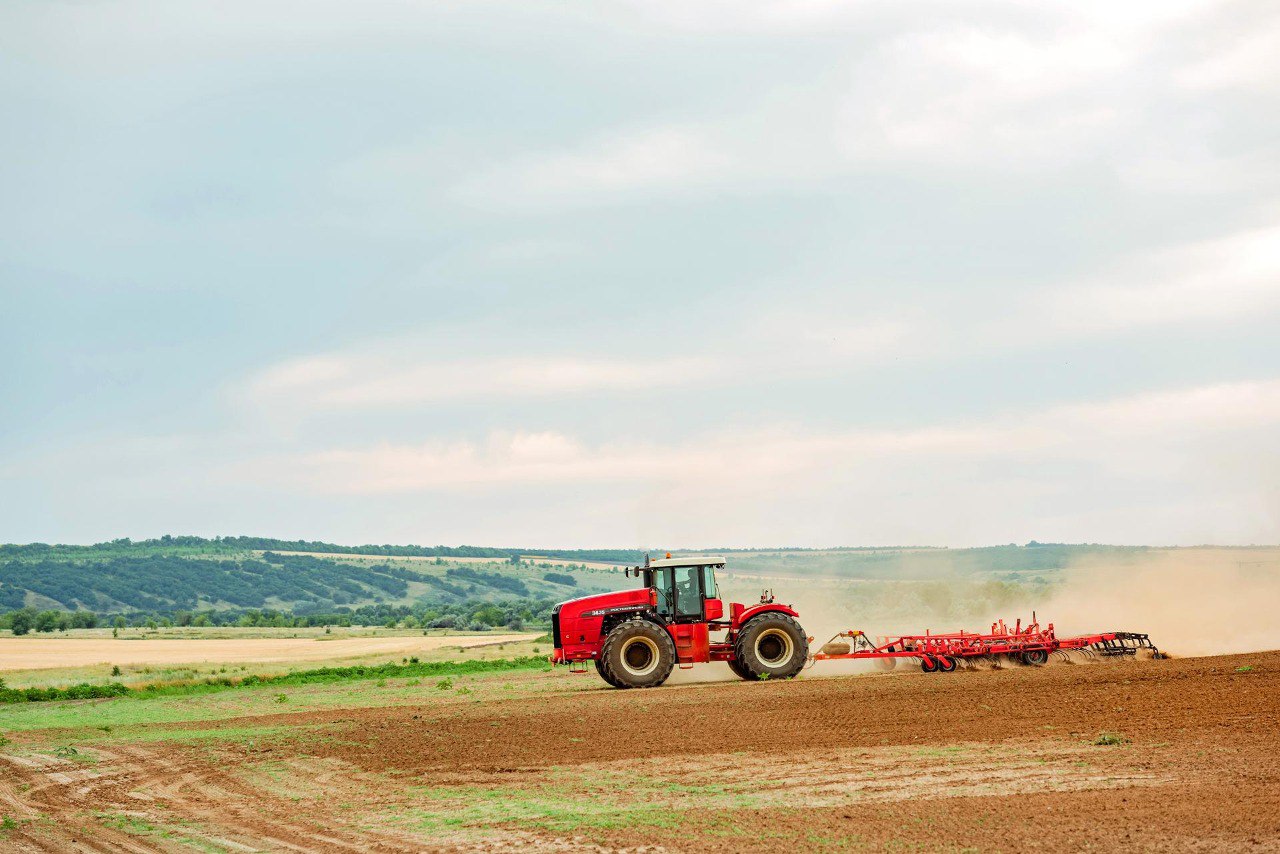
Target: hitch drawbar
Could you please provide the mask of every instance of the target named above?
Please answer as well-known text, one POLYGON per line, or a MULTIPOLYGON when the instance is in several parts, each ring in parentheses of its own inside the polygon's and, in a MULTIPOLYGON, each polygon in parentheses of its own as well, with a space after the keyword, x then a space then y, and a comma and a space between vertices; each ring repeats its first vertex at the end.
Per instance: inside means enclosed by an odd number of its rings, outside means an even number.
POLYGON ((1033 612, 1031 622, 1024 627, 1019 619, 1011 629, 1003 620, 993 623, 989 633, 958 632, 916 635, 879 636, 874 640, 864 632, 853 630, 838 633, 810 658, 810 663, 829 660, 875 660, 884 670, 893 669, 900 659, 916 659, 924 672, 951 672, 959 666, 973 666, 985 662, 995 663, 1003 659, 1030 665, 1046 664, 1052 655, 1069 660, 1073 654, 1086 658, 1135 656, 1143 649, 1153 658, 1165 657, 1152 643, 1147 634, 1117 631, 1063 638, 1056 637, 1053 624, 1041 628, 1033 612))

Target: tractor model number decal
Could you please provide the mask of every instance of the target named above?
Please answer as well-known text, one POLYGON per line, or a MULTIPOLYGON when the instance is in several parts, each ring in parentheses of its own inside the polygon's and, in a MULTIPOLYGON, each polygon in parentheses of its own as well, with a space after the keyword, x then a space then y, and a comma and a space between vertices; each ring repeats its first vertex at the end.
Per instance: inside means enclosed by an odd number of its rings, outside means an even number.
POLYGON ((603 616, 609 614, 646 610, 646 606, 640 605, 627 605, 600 609, 584 612, 582 616, 587 617, 603 616))

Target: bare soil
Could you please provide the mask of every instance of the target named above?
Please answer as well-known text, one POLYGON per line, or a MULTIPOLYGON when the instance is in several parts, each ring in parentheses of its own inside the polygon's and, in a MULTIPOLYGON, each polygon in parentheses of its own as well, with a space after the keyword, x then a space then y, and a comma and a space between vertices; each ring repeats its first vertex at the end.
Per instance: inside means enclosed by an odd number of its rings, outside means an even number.
POLYGON ((902 673, 775 682, 692 684, 645 691, 611 691, 592 677, 531 673, 480 700, 425 692, 422 705, 313 711, 150 727, 147 741, 104 740, 69 759, 23 749, 57 740, 54 731, 23 732, 1 755, 0 812, 19 821, 0 837, 0 848, 55 851, 250 850, 670 850, 1280 851, 1280 651, 1250 655, 936 674, 902 673), (185 731, 224 729, 227 739, 180 740, 185 731), (270 735, 234 738, 248 726, 270 735))

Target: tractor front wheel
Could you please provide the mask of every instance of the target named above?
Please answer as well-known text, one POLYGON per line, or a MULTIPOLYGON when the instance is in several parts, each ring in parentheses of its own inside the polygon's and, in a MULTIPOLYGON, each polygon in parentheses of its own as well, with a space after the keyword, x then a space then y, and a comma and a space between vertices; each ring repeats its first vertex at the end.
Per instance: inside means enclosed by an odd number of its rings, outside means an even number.
POLYGON ((603 680, 613 687, 618 688, 625 687, 616 678, 608 668, 607 664, 602 659, 596 659, 594 663, 596 670, 603 680))
POLYGON ((777 612, 767 612, 749 620, 738 632, 735 644, 735 661, 747 675, 743 678, 758 679, 792 678, 802 670, 808 658, 808 640, 798 622, 788 615, 777 612))
POLYGON ((603 676, 618 688, 643 688, 656 687, 664 683, 673 669, 676 658, 676 649, 669 633, 661 626, 644 619, 629 619, 614 627, 605 638, 598 667, 603 676), (610 681, 606 672, 614 677, 610 681))

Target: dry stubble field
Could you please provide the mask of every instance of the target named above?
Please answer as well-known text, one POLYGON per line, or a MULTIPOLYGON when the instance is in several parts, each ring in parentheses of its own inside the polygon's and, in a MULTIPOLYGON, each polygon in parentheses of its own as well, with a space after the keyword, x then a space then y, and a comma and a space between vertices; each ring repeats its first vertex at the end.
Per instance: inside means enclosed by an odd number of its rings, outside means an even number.
POLYGON ((759 683, 719 682, 625 692, 562 671, 233 690, 183 698, 126 699, 0 709, 0 729, 10 742, 0 750, 0 848, 18 851, 286 850, 641 850, 1280 851, 1280 652, 1251 655, 1022 668, 929 675, 914 672, 759 683), (1104 732, 1124 737, 1120 744, 1095 744, 1104 732))

